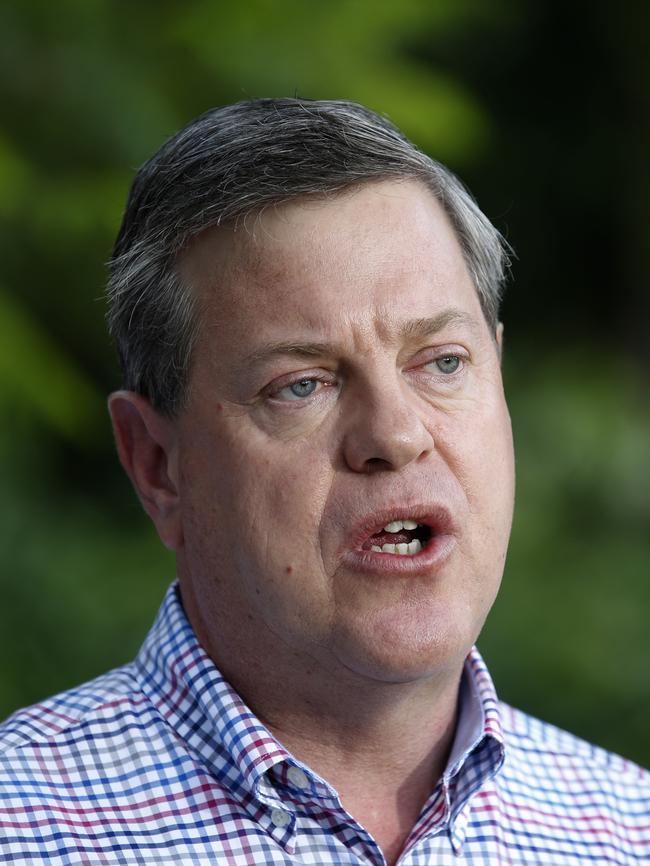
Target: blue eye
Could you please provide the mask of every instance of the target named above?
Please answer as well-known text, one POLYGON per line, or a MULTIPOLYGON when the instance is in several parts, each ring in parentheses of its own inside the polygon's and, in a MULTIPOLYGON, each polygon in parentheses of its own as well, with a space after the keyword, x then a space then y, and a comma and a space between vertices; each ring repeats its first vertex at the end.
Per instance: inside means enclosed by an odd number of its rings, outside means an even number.
POLYGON ((317 376, 305 376, 304 378, 288 383, 282 387, 267 391, 269 397, 273 400, 283 402, 290 402, 297 403, 304 401, 307 406, 310 403, 309 398, 313 396, 317 397, 323 396, 321 392, 332 383, 317 376))
POLYGON ((318 383, 316 379, 303 379, 293 383, 283 390, 288 391, 296 398, 300 399, 310 396, 315 390, 318 383))
POLYGON ((448 356, 436 359, 434 363, 443 374, 452 374, 456 372, 460 365, 460 358, 457 356, 448 356))

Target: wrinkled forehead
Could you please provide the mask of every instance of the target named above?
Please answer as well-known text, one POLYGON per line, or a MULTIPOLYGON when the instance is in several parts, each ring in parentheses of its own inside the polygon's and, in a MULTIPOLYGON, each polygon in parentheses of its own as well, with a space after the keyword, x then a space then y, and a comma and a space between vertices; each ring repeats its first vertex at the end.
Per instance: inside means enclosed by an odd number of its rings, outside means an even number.
MULTIPOLYGON (((214 322, 247 314, 248 321, 288 314, 295 318, 334 319, 336 309, 358 315, 394 301, 419 306, 438 297, 448 307, 454 293, 463 294, 463 302, 478 307, 478 300, 469 276, 458 240, 445 212, 429 190, 417 181, 385 181, 352 188, 333 196, 302 198, 263 210, 231 225, 208 229, 191 242, 179 263, 182 275, 197 293, 202 316, 214 322)), ((428 315, 431 311, 421 310, 415 314, 428 315)))

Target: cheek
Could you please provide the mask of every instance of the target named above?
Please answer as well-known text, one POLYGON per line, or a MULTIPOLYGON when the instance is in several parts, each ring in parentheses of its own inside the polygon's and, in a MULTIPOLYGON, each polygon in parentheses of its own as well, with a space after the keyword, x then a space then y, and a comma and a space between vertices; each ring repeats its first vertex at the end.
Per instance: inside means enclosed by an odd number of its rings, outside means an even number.
POLYGON ((480 542, 482 554, 497 564, 500 579, 510 535, 514 503, 514 459, 512 437, 509 415, 504 403, 496 408, 493 414, 486 418, 486 423, 483 429, 485 435, 480 437, 474 450, 477 456, 476 473, 477 481, 476 488, 477 506, 480 514, 479 525, 481 532, 480 542))
POLYGON ((197 456, 188 468, 188 475, 185 487, 192 499, 192 511, 201 520, 200 514, 209 515, 203 532, 212 532, 215 545, 231 544, 232 548, 229 558, 238 564, 238 569, 267 567, 279 572, 285 565, 303 562, 307 553, 313 555, 323 508, 331 481, 327 460, 315 439, 295 440, 289 444, 272 439, 258 429, 247 427, 244 419, 240 418, 226 429, 206 437, 206 447, 196 449, 197 456))
POLYGON ((440 432, 440 450, 445 454, 467 500, 474 530, 482 533, 499 545, 509 534, 514 498, 514 459, 511 426, 506 404, 502 397, 496 397, 491 401, 483 401, 471 408, 462 419, 452 419, 440 432))

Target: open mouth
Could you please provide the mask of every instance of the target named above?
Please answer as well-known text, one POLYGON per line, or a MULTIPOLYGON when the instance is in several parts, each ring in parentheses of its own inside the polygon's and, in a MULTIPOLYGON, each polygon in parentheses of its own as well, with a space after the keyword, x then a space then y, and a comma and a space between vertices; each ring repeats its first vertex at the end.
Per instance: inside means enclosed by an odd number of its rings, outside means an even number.
POLYGON ((427 545, 432 537, 432 530, 430 526, 413 519, 393 519, 375 533, 368 537, 362 546, 361 550, 382 554, 388 554, 404 556, 414 556, 421 552, 427 545))

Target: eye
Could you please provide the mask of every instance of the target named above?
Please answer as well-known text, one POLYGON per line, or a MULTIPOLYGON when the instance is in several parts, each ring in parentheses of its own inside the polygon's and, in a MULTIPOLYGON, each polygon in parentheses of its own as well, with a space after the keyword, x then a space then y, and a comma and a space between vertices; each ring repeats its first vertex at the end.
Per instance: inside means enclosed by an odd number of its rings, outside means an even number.
POLYGON ((457 356, 451 355, 435 359, 433 362, 441 373, 448 375, 457 372, 461 364, 461 359, 457 356))
POLYGON ((292 400, 298 400, 303 399, 312 395, 319 384, 319 380, 311 378, 305 378, 285 386, 278 391, 275 396, 281 399, 292 400))

